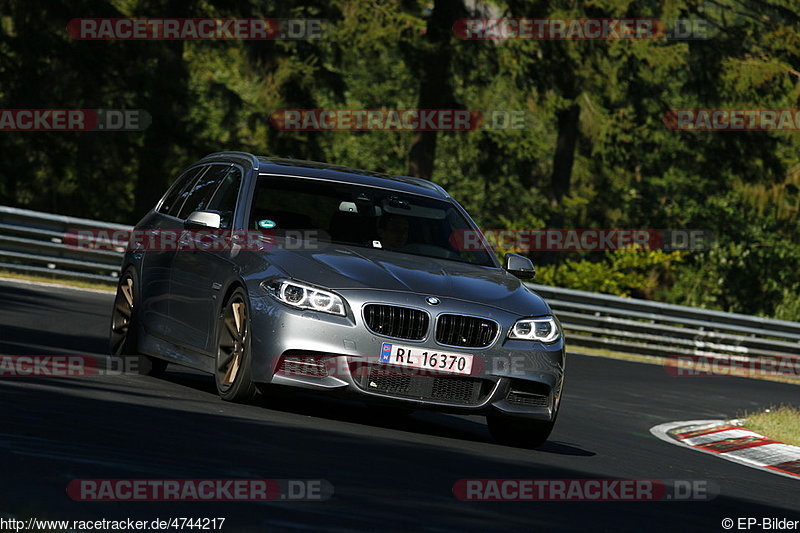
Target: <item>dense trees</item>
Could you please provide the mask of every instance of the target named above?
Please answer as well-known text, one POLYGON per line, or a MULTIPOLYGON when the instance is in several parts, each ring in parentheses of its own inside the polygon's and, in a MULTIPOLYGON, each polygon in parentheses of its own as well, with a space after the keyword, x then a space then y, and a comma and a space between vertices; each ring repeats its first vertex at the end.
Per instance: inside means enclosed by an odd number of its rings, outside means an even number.
POLYGON ((736 311, 800 320, 800 166, 797 131, 724 132, 674 131, 664 124, 669 109, 725 108, 729 109, 800 109, 800 23, 795 0, 563 1, 559 0, 475 2, 464 0, 315 0, 299 3, 282 1, 86 0, 7 0, 0 5, 0 100, 3 108, 132 108, 148 110, 154 121, 143 133, 0 133, 0 203, 81 216, 133 223, 151 205, 182 166, 210 151, 231 149, 322 160, 395 173, 423 175, 446 186, 485 228, 696 228, 714 231, 717 241, 711 250, 688 252, 532 252, 545 282, 736 311), (155 17, 159 16, 318 18, 328 20, 324 39, 271 41, 75 41, 66 34, 66 23, 74 17, 155 17), (468 132, 294 132, 277 130, 268 123, 274 110, 295 108, 404 109, 417 107, 525 111, 530 119, 523 130, 484 128, 468 132), (450 29, 453 19, 474 15, 547 18, 630 17, 701 20, 713 38, 585 41, 543 40, 508 41, 460 40, 450 29))

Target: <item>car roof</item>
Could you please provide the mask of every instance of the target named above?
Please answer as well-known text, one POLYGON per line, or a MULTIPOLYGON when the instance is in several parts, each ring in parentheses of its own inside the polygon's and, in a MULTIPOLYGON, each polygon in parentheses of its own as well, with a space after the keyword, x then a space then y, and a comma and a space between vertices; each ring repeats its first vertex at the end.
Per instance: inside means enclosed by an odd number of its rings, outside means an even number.
POLYGON ((248 159, 251 165, 261 174, 272 174, 305 177, 377 187, 443 199, 450 199, 449 194, 440 186, 430 181, 421 178, 406 176, 399 176, 319 162, 287 158, 282 158, 266 156, 256 156, 243 152, 219 152, 207 155, 201 162, 213 160, 248 159))

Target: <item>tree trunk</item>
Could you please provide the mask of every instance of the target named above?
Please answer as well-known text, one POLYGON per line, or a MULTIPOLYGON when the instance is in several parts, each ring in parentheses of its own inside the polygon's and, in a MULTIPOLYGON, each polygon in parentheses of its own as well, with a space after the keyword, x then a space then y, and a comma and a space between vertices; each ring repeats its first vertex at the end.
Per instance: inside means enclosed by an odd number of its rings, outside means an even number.
MULTIPOLYGON (((436 0, 428 22, 419 71, 420 81, 418 103, 418 109, 435 109, 452 108, 455 104, 450 76, 452 25, 459 18, 467 15, 462 0, 436 0)), ((435 162, 437 131, 417 131, 412 142, 409 155, 409 175, 431 179, 435 162)))
POLYGON ((139 162, 135 199, 134 218, 138 219, 151 209, 165 191, 168 184, 177 176, 171 175, 170 155, 177 149, 181 149, 180 143, 185 136, 182 130, 186 124, 180 117, 186 117, 185 104, 187 100, 186 89, 188 84, 186 69, 182 56, 184 44, 180 41, 167 41, 162 49, 153 75, 147 110, 152 116, 152 123, 145 131, 139 162))
MULTIPOLYGON (((155 70, 148 73, 150 77, 147 85, 146 110, 152 117, 152 122, 145 131, 140 154, 133 217, 137 220, 150 210, 175 178, 170 158, 174 154, 184 152, 187 147, 186 121, 184 117, 188 117, 188 72, 183 56, 184 46, 182 41, 165 41, 153 43, 157 56, 155 70)), ((177 17, 192 17, 194 4, 191 0, 141 0, 137 9, 152 16, 177 17)))
POLYGON ((553 160, 553 168, 551 176, 551 192, 555 204, 560 204, 564 196, 568 196, 570 192, 571 177, 575 157, 575 153, 579 132, 580 107, 575 103, 567 108, 557 112, 557 126, 558 130, 557 139, 553 160))

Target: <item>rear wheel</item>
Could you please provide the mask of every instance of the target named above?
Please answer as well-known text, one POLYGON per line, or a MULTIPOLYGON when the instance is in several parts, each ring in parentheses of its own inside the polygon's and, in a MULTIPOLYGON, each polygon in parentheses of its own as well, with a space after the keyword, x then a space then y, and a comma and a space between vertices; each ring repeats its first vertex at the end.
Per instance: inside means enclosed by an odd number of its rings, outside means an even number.
POLYGON ((121 277, 117 288, 112 317, 110 337, 110 350, 112 355, 134 355, 137 350, 136 326, 133 322, 135 317, 134 282, 133 273, 129 270, 121 277))
POLYGON ((163 374, 168 363, 164 360, 144 355, 138 354, 138 297, 135 271, 129 267, 121 277, 117 288, 112 315, 110 331, 110 353, 115 356, 125 357, 131 360, 138 360, 138 372, 141 374, 157 376, 163 374))
POLYGON ((226 401, 243 402, 252 399, 256 391, 256 387, 251 378, 251 346, 250 321, 245 291, 238 287, 230 296, 224 306, 218 321, 218 345, 215 370, 215 379, 217 390, 221 398, 226 401))

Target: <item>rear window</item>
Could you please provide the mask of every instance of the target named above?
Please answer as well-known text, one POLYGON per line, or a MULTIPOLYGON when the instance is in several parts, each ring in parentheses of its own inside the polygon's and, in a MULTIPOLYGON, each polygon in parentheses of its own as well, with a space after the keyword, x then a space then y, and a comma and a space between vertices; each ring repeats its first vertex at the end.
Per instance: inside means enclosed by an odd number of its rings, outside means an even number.
POLYGON ((227 174, 231 167, 228 163, 223 165, 210 165, 209 170, 200 177, 191 188, 185 201, 178 214, 178 218, 185 219, 193 212, 207 209, 208 204, 222 181, 227 174))
POLYGON ((202 166, 197 166, 184 171, 175 182, 165 195, 158 209, 158 212, 173 216, 177 216, 178 212, 186 197, 185 193, 191 186, 194 180, 206 167, 202 166))
POLYGON ((213 197, 209 202, 205 209, 219 212, 221 219, 220 227, 223 229, 230 229, 232 225, 234 215, 242 180, 242 170, 237 167, 232 167, 222 181, 213 197))

